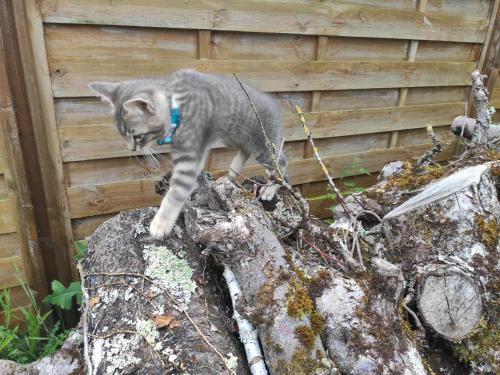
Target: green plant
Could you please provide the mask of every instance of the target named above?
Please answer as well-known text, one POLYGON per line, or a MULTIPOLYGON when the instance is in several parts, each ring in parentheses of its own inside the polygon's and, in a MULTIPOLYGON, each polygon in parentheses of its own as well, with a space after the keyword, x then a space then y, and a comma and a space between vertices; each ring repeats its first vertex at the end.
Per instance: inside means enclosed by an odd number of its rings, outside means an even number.
POLYGON ((52 289, 52 293, 45 297, 44 302, 61 308, 67 310, 71 309, 73 297, 75 297, 78 305, 82 304, 81 303, 82 292, 81 291, 81 282, 71 282, 69 286, 65 287, 61 282, 57 280, 53 280, 51 285, 52 289))
POLYGON ((75 252, 74 260, 78 261, 81 260, 84 256, 87 249, 88 243, 86 240, 77 240, 79 241, 75 241, 75 245, 76 253, 75 252))
POLYGON ((13 314, 16 312, 12 305, 10 290, 4 289, 0 294, 0 302, 1 314, 3 318, 3 324, 0 324, 0 359, 6 359, 15 361, 21 363, 29 363, 52 353, 60 347, 70 332, 70 330, 62 330, 59 323, 54 324, 49 328, 47 322, 50 316, 51 312, 43 313, 39 309, 32 291, 24 284, 22 284, 23 289, 29 300, 30 304, 26 307, 19 307, 18 309, 22 315, 17 317, 13 314), (14 325, 13 318, 19 318, 25 322, 25 329, 21 329, 19 324, 14 325))
MULTIPOLYGON (((371 175, 368 169, 364 168, 359 165, 359 159, 354 159, 352 165, 343 169, 340 174, 339 179, 339 188, 341 192, 344 196, 350 195, 354 193, 362 192, 366 189, 363 187, 358 185, 356 180, 356 176, 363 175, 371 175), (347 179, 347 177, 352 177, 351 179, 347 179)), ((335 201, 337 198, 337 194, 331 191, 327 193, 320 195, 306 198, 310 201, 321 200, 331 200, 335 201)), ((324 220, 329 224, 330 224, 334 221, 331 219, 324 220)), ((336 205, 329 207, 332 211, 335 209, 336 205)))

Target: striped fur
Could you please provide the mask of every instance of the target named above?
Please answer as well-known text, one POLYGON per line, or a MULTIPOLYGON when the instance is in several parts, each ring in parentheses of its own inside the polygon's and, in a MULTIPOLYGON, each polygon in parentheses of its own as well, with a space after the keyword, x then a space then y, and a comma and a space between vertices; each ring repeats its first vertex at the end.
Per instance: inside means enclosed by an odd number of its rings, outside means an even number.
MULTIPOLYGON (((232 161, 230 174, 235 175, 239 172, 250 155, 255 155, 257 161, 269 170, 273 170, 271 156, 266 146, 264 134, 248 99, 234 76, 215 75, 201 73, 194 70, 179 70, 170 76, 160 79, 147 79, 127 81, 117 83, 90 83, 91 89, 113 105, 117 129, 122 134, 131 150, 141 149, 149 143, 163 136, 170 117, 168 105, 173 94, 179 104, 181 113, 181 121, 173 139, 172 148, 173 171, 170 183, 170 188, 151 224, 150 230, 152 237, 161 238, 169 234, 194 187, 197 177, 204 166, 209 149, 216 141, 221 141, 228 146, 235 146, 239 151, 232 161)), ((278 150, 282 140, 282 119, 280 106, 274 98, 244 84, 262 120, 267 136, 278 150)), ((277 190, 275 185, 263 190, 262 199, 271 200, 277 190)), ((279 163, 284 174, 286 170, 286 157, 281 151, 279 163)))

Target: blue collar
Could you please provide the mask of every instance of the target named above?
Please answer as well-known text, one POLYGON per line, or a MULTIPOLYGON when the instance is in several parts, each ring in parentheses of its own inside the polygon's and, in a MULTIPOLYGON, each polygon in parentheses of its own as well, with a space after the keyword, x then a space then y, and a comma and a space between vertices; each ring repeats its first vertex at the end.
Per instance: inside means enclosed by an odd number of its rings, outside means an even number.
POLYGON ((169 129, 167 129, 167 135, 161 139, 157 140, 157 145, 162 145, 172 143, 174 134, 180 123, 180 109, 174 95, 171 99, 170 112, 170 120, 169 129))

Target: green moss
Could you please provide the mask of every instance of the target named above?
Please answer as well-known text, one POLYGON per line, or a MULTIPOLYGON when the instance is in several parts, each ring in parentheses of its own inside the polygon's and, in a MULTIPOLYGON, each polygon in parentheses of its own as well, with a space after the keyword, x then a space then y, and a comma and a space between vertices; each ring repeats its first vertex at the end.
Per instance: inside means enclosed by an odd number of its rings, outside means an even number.
POLYGON ((291 280, 289 285, 289 289, 287 293, 287 312, 289 316, 297 318, 301 318, 312 313, 313 309, 313 302, 310 297, 306 288, 298 283, 296 280, 291 280))
POLYGON ((295 350, 289 363, 285 360, 281 358, 277 360, 276 369, 276 375, 310 375, 315 374, 318 370, 328 368, 328 363, 322 359, 314 358, 312 354, 305 348, 295 350))
POLYGON ((500 160, 500 151, 498 151, 494 149, 489 149, 486 153, 486 159, 489 160, 493 161, 500 160))
POLYGON ((424 185, 443 176, 446 171, 446 169, 439 166, 429 165, 431 166, 425 166, 420 170, 417 169, 415 162, 405 162, 403 165, 403 169, 401 173, 388 177, 386 187, 389 188, 394 188, 413 189, 424 185))
POLYGON ((495 352, 500 346, 500 328, 494 324, 488 324, 485 320, 481 320, 478 328, 475 333, 471 336, 454 345, 453 348, 461 361, 469 364, 473 362, 477 364, 486 363, 493 367, 494 371, 500 371, 500 360, 495 358, 495 352))
POLYGON ((302 345, 308 349, 312 349, 314 345, 316 337, 316 335, 314 331, 309 327, 305 325, 300 325, 295 328, 294 332, 296 337, 302 345))
POLYGON ((315 334, 319 334, 323 331, 325 324, 325 319, 321 314, 314 310, 311 314, 310 318, 311 322, 311 327, 313 331, 315 334))
POLYGON ((497 244, 500 230, 500 226, 497 222, 495 218, 490 220, 486 220, 485 216, 482 214, 475 214, 474 220, 479 229, 481 233, 481 238, 483 243, 488 247, 495 247, 497 244))

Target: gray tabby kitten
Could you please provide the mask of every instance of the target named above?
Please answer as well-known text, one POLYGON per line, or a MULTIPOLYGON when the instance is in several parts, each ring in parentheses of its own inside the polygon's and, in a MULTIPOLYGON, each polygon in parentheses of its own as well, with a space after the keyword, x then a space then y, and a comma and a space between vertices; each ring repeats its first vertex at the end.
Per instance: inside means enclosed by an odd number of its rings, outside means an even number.
MULTIPOLYGON (((111 104, 114 110, 116 127, 127 143, 129 150, 134 151, 141 149, 150 142, 163 138, 170 127, 170 104, 173 95, 180 108, 180 124, 173 137, 171 153, 174 166, 169 189, 150 226, 150 234, 155 238, 162 238, 170 233, 185 203, 194 188, 197 177, 205 164, 209 148, 218 140, 229 146, 236 146, 239 150, 230 165, 230 175, 237 175, 251 154, 255 155, 258 162, 272 174, 273 166, 261 127, 246 95, 234 76, 229 76, 206 74, 191 70, 180 70, 165 78, 132 80, 115 83, 95 82, 88 85, 100 97, 111 104)), ((269 138, 279 150, 282 141, 281 126, 281 110, 276 100, 270 96, 244 84, 259 114, 269 138)), ((272 200, 279 187, 278 185, 268 185, 261 191, 260 198, 264 200, 272 200)), ((282 151, 279 158, 280 169, 285 176, 286 159, 282 151)))

